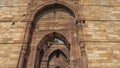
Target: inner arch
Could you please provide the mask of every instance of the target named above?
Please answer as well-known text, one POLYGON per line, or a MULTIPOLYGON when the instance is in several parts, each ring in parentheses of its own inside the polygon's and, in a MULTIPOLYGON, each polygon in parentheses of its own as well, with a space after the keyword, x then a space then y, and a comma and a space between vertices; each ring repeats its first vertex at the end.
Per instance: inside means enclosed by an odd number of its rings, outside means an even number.
MULTIPOLYGON (((50 64, 52 60, 55 61, 55 60, 58 60, 61 61, 61 62, 56 62, 57 65, 55 65, 55 68, 57 67, 58 68, 58 66, 64 67, 64 64, 66 64, 65 68, 67 66, 69 57, 66 56, 66 54, 64 52, 58 49, 52 52, 49 56, 48 58, 47 68, 52 68, 50 67, 52 65, 50 64), (59 53, 60 57, 57 57, 58 54, 59 53), (61 62, 63 62, 63 65, 61 65, 61 62), (52 59, 55 59, 55 60, 52 59), (59 58, 57 59, 57 58, 59 58), (56 57, 57 57, 57 58, 56 57), (61 59, 61 60, 60 59, 61 59), (57 63, 58 63, 58 64, 57 63)), ((60 68, 60 67, 59 68, 60 68)))
POLYGON ((41 64, 45 63, 43 62, 47 60, 47 65, 46 63, 47 68, 52 68, 58 66, 65 68, 66 67, 67 68, 68 65, 69 67, 70 50, 67 48, 70 48, 70 46, 66 38, 61 34, 56 32, 53 32, 48 34, 43 37, 38 45, 39 48, 37 48, 36 57, 35 65, 36 63, 35 67, 38 68, 43 68, 44 65, 41 64), (54 45, 53 43, 49 48, 47 42, 48 42, 54 39, 54 38, 58 38, 64 42, 66 44, 59 45, 55 45, 57 44, 54 45), (56 64, 52 65, 51 65, 51 62, 56 64), (56 47, 57 46, 57 49, 56 47))
POLYGON ((56 32, 51 32, 53 33, 50 33, 44 36, 41 41, 38 45, 42 43, 47 44, 49 43, 47 42, 51 42, 51 40, 55 39, 53 38, 57 38, 61 40, 62 40, 68 49, 69 50, 70 50, 70 46, 69 43, 65 37, 61 34, 56 32))

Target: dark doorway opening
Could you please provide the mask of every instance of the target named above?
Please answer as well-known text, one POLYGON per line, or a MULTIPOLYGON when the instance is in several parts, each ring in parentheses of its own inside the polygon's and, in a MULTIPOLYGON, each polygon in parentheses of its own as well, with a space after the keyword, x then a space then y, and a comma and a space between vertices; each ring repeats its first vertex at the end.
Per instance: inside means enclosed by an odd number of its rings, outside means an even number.
POLYGON ((58 66, 56 67, 54 68, 61 68, 58 66))

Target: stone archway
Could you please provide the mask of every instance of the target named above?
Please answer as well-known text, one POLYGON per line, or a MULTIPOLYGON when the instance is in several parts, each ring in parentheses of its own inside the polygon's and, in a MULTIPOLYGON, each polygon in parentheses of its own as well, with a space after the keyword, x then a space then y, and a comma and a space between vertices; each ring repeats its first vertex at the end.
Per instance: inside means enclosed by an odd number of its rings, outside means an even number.
MULTIPOLYGON (((69 68, 70 65, 68 64, 70 63, 69 60, 71 58, 65 56, 67 55, 63 54, 65 53, 63 52, 62 51, 58 49, 59 50, 56 50, 50 55, 48 59, 47 68, 55 68, 59 66, 59 68, 69 68)), ((68 55, 69 55, 69 54, 68 53, 68 55)))
MULTIPOLYGON (((46 65, 48 61, 49 63, 49 57, 48 59, 49 50, 51 53, 54 49, 54 47, 58 48, 62 46, 64 50, 60 49, 60 55, 62 54, 61 50, 62 50, 64 54, 66 51, 66 56, 69 57, 70 57, 70 44, 74 45, 72 41, 73 35, 74 29, 73 31, 74 27, 73 28, 74 24, 74 21, 75 17, 73 13, 70 9, 63 5, 61 4, 56 3, 52 4, 45 6, 45 8, 38 12, 36 15, 32 25, 32 35, 30 39, 31 39, 30 48, 36 47, 36 50, 29 49, 32 51, 30 52, 35 52, 36 54, 36 55, 32 53, 29 53, 29 58, 28 60, 27 58, 26 68, 31 68, 29 67, 33 68, 31 67, 39 68, 40 65, 40 68, 47 68, 46 65), (55 38, 57 38, 63 41, 65 44, 59 46, 59 45, 57 46, 52 44, 52 50, 51 48, 47 46, 50 41, 54 39, 55 38), (41 61, 34 61, 35 60, 36 59, 41 58, 39 53, 40 53, 41 49, 44 51, 44 55, 46 55, 42 57, 42 61, 40 62, 41 61), (29 63, 32 61, 33 61, 35 62, 34 63, 34 64, 29 63), (34 57, 30 57, 30 56, 34 55, 35 55, 34 57), (69 40, 66 40, 67 39, 69 40), (68 43, 69 42, 71 43, 68 43)), ((69 61, 68 58, 67 61, 69 61)))
MULTIPOLYGON (((73 67, 80 68, 87 68, 82 66, 84 66, 84 62, 82 65, 81 58, 81 52, 78 39, 78 31, 77 24, 83 22, 80 20, 76 20, 77 17, 75 11, 73 11, 73 9, 68 8, 68 7, 60 2, 53 2, 50 4, 46 5, 37 11, 38 12, 34 11, 34 12, 29 14, 28 16, 31 16, 30 20, 32 20, 31 25, 30 27, 29 25, 30 31, 28 39, 28 44, 29 45, 25 46, 25 50, 24 48, 23 51, 21 55, 22 57, 21 62, 20 60, 21 65, 19 65, 19 68, 46 68, 48 67, 47 63, 50 61, 49 58, 48 59, 50 53, 54 52, 54 46, 52 43, 53 47, 52 49, 49 48, 51 47, 47 46, 52 44, 48 44, 49 42, 55 38, 57 38, 61 40, 65 43, 64 46, 65 49, 61 50, 63 49, 58 50, 59 53, 60 50, 60 55, 64 57, 63 54, 64 54, 68 57, 67 59, 67 63, 71 65, 64 68, 75 68, 73 67), (34 15, 34 19, 32 18, 34 15), (71 56, 71 60, 70 58, 71 56), (50 51, 52 52, 49 52, 50 51), (42 66, 44 67, 41 67, 42 66)), ((56 48, 58 48, 60 47, 55 45, 56 48)), ((58 53, 55 50, 55 52, 54 54, 58 53)), ((57 65, 53 66, 56 67, 57 65)))
POLYGON ((68 42, 65 37, 61 34, 54 32, 51 33, 47 35, 46 34, 44 38, 43 36, 43 38, 40 42, 37 47, 38 47, 37 50, 36 55, 35 68, 53 68, 59 65, 60 66, 63 68, 68 68, 69 67, 70 53, 70 49, 69 51, 70 46, 68 42), (61 43, 55 44, 50 41, 54 39, 54 38, 58 38, 62 40, 64 43, 65 44, 59 44, 61 43))

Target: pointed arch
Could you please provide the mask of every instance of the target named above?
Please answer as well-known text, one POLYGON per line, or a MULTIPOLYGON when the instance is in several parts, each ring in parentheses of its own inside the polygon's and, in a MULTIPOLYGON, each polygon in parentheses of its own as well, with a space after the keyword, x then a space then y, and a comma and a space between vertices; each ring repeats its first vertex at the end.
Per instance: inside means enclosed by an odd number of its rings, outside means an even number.
POLYGON ((41 65, 42 60, 45 52, 44 53, 44 49, 40 49, 42 50, 38 51, 38 53, 36 53, 36 57, 38 57, 34 60, 36 61, 35 64, 35 68, 39 68, 41 65))
POLYGON ((66 54, 62 51, 58 49, 56 50, 54 50, 48 57, 48 59, 47 68, 49 68, 49 64, 53 57, 59 52, 66 60, 67 63, 68 61, 67 62, 68 58, 66 54))
POLYGON ((64 56, 64 57, 67 61, 68 58, 65 53, 61 50, 57 49, 58 50, 54 50, 48 57, 48 61, 50 61, 54 55, 58 52, 63 56, 64 56))
POLYGON ((76 11, 75 7, 72 6, 65 2, 61 1, 49 1, 43 4, 38 5, 35 9, 32 10, 32 12, 30 12, 29 16, 31 21, 33 21, 37 15, 45 10, 45 9, 55 7, 60 7, 65 9, 69 11, 74 18, 77 19, 79 15, 78 14, 77 9, 76 11))
POLYGON ((61 34, 56 32, 51 32, 53 33, 50 33, 46 35, 43 37, 38 45, 39 48, 41 44, 44 45, 42 44, 47 44, 47 43, 52 41, 50 40, 54 40, 52 39, 57 38, 63 41, 68 49, 69 51, 70 49, 70 45, 66 38, 65 39, 64 35, 61 34))

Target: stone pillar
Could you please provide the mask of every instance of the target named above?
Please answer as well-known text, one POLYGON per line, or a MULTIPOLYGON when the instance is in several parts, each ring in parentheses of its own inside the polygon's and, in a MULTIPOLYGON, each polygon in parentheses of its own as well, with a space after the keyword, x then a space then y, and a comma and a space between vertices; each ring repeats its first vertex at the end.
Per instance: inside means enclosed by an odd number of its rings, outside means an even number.
POLYGON ((43 61, 41 64, 40 68, 47 68, 47 65, 48 61, 43 61))
POLYGON ((26 58, 25 54, 26 55, 27 44, 22 46, 20 55, 18 67, 16 68, 23 68, 24 66, 24 61, 26 58))
POLYGON ((80 53, 78 52, 80 52, 78 47, 76 46, 73 47, 72 45, 71 52, 70 61, 71 59, 70 63, 71 61, 71 66, 69 67, 74 68, 81 68, 80 65, 81 67, 80 57, 80 53))
POLYGON ((83 29, 85 26, 85 19, 84 18, 77 21, 79 22, 77 24, 79 25, 78 29, 80 29, 77 31, 81 31, 79 33, 79 42, 80 40, 79 45, 80 50, 81 62, 81 68, 89 68, 87 66, 87 62, 86 51, 84 39, 83 29))
POLYGON ((82 41, 80 45, 81 50, 81 54, 82 64, 82 68, 88 68, 87 63, 87 59, 86 52, 85 45, 82 41))
POLYGON ((80 65, 81 67, 80 57, 81 59, 80 53, 80 49, 78 39, 79 38, 78 35, 78 26, 76 24, 74 28, 73 30, 74 30, 73 34, 74 34, 72 37, 72 43, 70 53, 71 53, 70 57, 71 63, 71 68, 81 68, 80 65))
POLYGON ((27 58, 27 63, 26 61, 27 65, 26 63, 26 68, 34 68, 35 67, 35 63, 36 53, 36 48, 37 50, 36 46, 31 46, 30 49, 29 53, 30 52, 28 57, 27 58))

